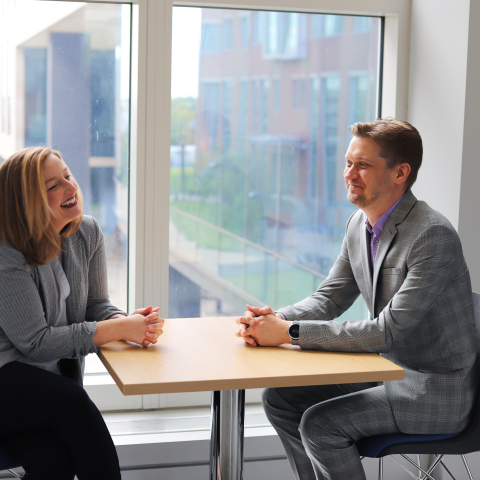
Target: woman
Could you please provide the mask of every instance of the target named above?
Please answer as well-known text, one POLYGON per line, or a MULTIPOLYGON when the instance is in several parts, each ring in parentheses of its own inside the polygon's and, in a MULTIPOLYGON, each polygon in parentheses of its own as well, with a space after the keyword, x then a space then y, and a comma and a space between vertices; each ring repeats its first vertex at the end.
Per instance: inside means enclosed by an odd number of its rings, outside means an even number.
POLYGON ((0 166, 0 441, 8 447, 26 470, 26 479, 72 480, 76 474, 79 480, 121 479, 115 447, 101 415, 81 386, 85 355, 96 352, 98 347, 111 341, 122 339, 145 345, 156 342, 165 321, 158 318, 158 308, 138 310, 129 316, 108 301, 105 254, 102 232, 94 219, 84 215, 81 191, 64 162, 59 152, 43 147, 22 149, 4 161, 0 166))

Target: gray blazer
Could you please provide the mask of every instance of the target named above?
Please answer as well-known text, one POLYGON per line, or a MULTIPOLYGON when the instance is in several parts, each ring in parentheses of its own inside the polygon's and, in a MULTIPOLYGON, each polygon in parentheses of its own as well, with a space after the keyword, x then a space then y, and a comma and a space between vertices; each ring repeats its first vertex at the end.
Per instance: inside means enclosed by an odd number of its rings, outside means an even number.
POLYGON ((458 235, 446 218, 419 200, 408 190, 387 221, 382 232, 373 271, 371 267, 370 251, 365 223, 366 215, 359 209, 348 221, 341 252, 327 278, 313 295, 294 305, 280 309, 288 320, 300 320, 300 346, 305 349, 357 352, 376 352, 405 369, 405 380, 386 382, 385 387, 399 429, 405 433, 452 433, 460 431, 466 426, 474 397, 476 381, 474 367, 478 343, 474 318, 470 278, 458 235), (350 307, 359 294, 364 298, 373 320, 336 322, 332 321, 350 307))
POLYGON ((96 322, 103 320, 117 313, 124 313, 109 302, 107 283, 106 262, 103 235, 97 223, 92 217, 84 216, 82 224, 74 236, 63 240, 63 267, 70 286, 71 292, 66 302, 68 326, 60 327, 49 327, 51 319, 55 317, 55 286, 53 274, 49 265, 37 266, 25 265, 25 258, 18 250, 8 245, 0 245, 0 368, 6 364, 25 357, 35 361, 44 361, 56 358, 75 359, 61 372, 81 383, 85 355, 96 352, 92 337, 96 330, 96 322))

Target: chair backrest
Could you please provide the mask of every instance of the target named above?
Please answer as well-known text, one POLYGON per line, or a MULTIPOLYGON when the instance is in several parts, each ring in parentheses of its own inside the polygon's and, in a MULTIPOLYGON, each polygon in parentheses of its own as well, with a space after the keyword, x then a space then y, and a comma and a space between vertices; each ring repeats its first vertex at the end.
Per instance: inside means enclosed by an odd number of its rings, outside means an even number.
POLYGON ((477 331, 478 338, 479 342, 478 341, 479 356, 480 354, 480 294, 473 291, 472 295, 473 299, 474 313, 475 320, 477 331))
POLYGON ((477 330, 478 342, 478 351, 476 364, 477 378, 478 382, 476 392, 476 399, 473 408, 473 413, 470 424, 465 431, 468 436, 468 441, 472 448, 468 452, 477 451, 480 447, 480 294, 474 292, 472 293, 473 301, 475 322, 477 330))

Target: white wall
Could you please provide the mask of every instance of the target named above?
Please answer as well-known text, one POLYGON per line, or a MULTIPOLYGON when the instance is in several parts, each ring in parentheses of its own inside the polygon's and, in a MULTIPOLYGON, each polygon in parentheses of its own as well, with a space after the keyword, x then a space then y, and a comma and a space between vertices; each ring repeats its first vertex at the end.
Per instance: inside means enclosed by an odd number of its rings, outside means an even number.
POLYGON ((480 256, 476 254, 478 240, 480 236, 480 223, 476 213, 480 206, 480 196, 477 184, 480 176, 480 166, 477 159, 476 149, 480 119, 480 32, 477 26, 480 21, 480 3, 474 0, 412 0, 411 45, 408 114, 408 121, 418 128, 424 141, 424 159, 417 182, 413 189, 417 197, 428 202, 431 206, 445 215, 459 232, 472 277, 473 290, 480 291, 480 256))

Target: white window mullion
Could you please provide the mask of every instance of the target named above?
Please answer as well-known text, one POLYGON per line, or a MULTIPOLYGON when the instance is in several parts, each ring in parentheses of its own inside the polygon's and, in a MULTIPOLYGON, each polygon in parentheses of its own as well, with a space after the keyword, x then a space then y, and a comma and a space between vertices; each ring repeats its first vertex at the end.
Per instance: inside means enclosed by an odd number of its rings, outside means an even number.
POLYGON ((153 238, 152 265, 153 269, 151 303, 160 307, 160 315, 168 318, 169 288, 169 219, 170 179, 171 85, 172 3, 168 0, 149 0, 156 2, 157 7, 156 18, 155 77, 155 152, 152 176, 153 204, 152 216, 153 238))

